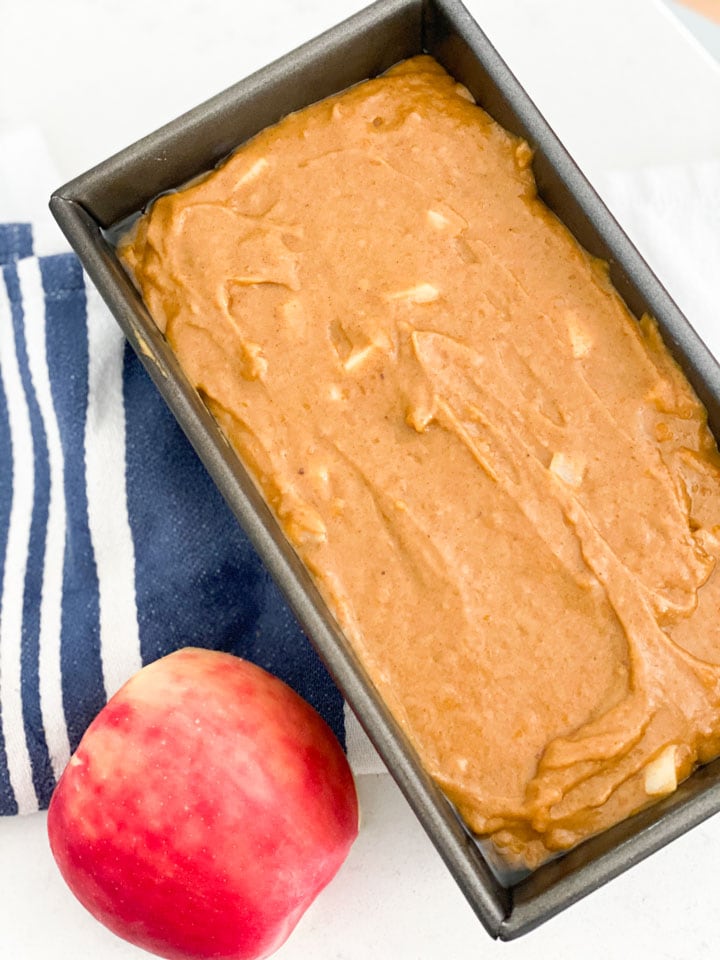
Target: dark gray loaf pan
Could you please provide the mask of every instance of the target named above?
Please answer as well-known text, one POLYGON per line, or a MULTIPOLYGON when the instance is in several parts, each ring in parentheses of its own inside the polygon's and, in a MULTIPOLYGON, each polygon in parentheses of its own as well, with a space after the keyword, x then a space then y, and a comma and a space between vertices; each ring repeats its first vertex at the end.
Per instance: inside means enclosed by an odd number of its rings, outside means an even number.
POLYGON ((602 203, 464 6, 454 0, 382 0, 58 189, 51 199, 51 210, 148 371, 274 577, 487 931, 494 937, 510 939, 526 933, 720 809, 720 760, 700 769, 673 794, 646 811, 588 841, 513 885, 503 885, 490 869, 473 837, 463 827, 450 804, 421 768, 417 758, 372 687, 306 571, 287 542, 255 486, 182 371, 117 258, 112 245, 113 228, 139 212, 151 199, 213 167, 239 144, 288 113, 379 73, 401 59, 427 51, 471 91, 481 106, 509 130, 526 138, 535 150, 534 169, 540 195, 589 252, 608 261, 613 282, 635 315, 651 313, 657 320, 666 343, 708 409, 714 432, 720 427, 720 378, 717 364, 602 203))

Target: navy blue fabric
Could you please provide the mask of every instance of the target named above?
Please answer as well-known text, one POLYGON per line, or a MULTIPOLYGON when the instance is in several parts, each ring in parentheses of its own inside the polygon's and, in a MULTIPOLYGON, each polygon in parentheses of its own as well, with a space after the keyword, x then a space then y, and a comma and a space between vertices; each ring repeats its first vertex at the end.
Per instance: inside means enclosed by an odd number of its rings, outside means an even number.
POLYGON ((99 599, 97 575, 88 522, 84 458, 84 439, 88 384, 87 323, 84 285, 80 263, 71 255, 59 255, 41 260, 41 270, 46 309, 47 355, 51 386, 64 455, 64 489, 67 519, 63 588, 61 655, 64 705, 71 749, 75 749, 89 721, 102 708, 105 699, 99 641, 99 599))
MULTIPOLYGON (((0 596, 2 593, 9 522, 12 503, 13 454, 8 417, 7 399, 0 379, 0 596)), ((33 255, 32 232, 30 224, 0 224, 0 266, 11 264, 19 258, 33 255)), ((0 701, 0 813, 17 814, 17 802, 11 786, 7 762, 4 731, 2 720, 2 704, 0 701)), ((5 282, 4 272, 0 282, 5 282)))
MULTIPOLYGON (((0 379, 0 597, 3 590, 5 562, 10 514, 12 502, 12 482, 13 472, 12 449, 6 398, 2 383, 0 379)), ((10 783, 5 744, 4 728, 2 721, 2 705, 0 701, 0 812, 11 814, 17 813, 17 802, 10 783)))
POLYGON ((32 256, 33 252, 33 239, 31 225, 26 223, 11 223, 7 224, 0 224, 0 266, 11 263, 19 259, 32 256))
POLYGON ((25 334, 25 319, 15 263, 3 268, 11 310, 16 355, 31 426, 34 464, 33 507, 26 565, 22 620, 21 674, 23 716, 26 737, 31 762, 34 787, 43 804, 48 804, 54 784, 54 780, 50 758, 43 732, 39 684, 39 645, 40 611, 44 570, 45 541, 48 513, 50 481, 47 441, 44 425, 30 374, 25 334))

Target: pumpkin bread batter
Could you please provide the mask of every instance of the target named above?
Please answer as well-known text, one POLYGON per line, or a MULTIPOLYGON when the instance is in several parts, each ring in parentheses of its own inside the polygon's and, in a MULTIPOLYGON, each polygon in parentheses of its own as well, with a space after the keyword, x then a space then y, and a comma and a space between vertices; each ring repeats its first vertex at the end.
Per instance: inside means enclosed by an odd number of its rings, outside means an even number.
POLYGON ((264 130, 203 181, 156 201, 121 247, 121 255, 180 362, 254 477, 382 695, 428 769, 475 833, 490 837, 509 864, 531 866, 626 817, 671 790, 698 764, 720 753, 720 460, 701 405, 648 319, 637 323, 609 282, 605 264, 591 258, 536 196, 529 146, 503 130, 430 58, 421 56, 264 130))

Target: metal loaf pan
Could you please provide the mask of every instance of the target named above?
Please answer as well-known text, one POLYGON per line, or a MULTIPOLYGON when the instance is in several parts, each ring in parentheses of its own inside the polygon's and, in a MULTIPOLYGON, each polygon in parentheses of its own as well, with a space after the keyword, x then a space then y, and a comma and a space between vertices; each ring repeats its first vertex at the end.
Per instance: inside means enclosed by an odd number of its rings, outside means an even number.
POLYGON ((540 195, 589 252, 608 261, 613 282, 636 316, 648 311, 657 319, 665 341, 707 408, 716 433, 720 425, 720 373, 717 364, 602 203, 515 78, 463 6, 456 0, 382 0, 58 189, 51 199, 52 211, 151 376, 268 567, 487 931, 493 936, 508 940, 526 933, 720 809, 720 760, 700 769, 673 794, 651 808, 592 839, 511 886, 501 884, 451 806, 426 773, 364 673, 306 571, 287 542, 255 486, 175 360, 113 252, 111 229, 140 211, 153 197, 210 169, 247 138, 288 113, 383 71, 399 60, 425 51, 434 55, 502 126, 527 139, 535 150, 534 169, 540 195))

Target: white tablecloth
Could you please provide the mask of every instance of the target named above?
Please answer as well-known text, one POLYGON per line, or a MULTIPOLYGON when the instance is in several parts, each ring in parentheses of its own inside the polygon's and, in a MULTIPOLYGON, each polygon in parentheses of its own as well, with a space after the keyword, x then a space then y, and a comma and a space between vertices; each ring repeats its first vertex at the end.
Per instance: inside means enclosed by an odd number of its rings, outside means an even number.
MULTIPOLYGON (((61 179, 67 179, 184 110, 362 6, 352 0, 268 0, 254 9, 230 0, 194 1, 126 0, 121 6, 111 0, 4 0, 0 33, 0 131, 27 122, 40 129, 61 179)), ((720 818, 713 819, 521 941, 506 946, 489 941, 392 782, 385 774, 360 777, 363 824, 360 838, 338 878, 311 909, 278 957, 401 960, 503 956, 518 960, 568 960, 634 956, 638 960, 708 960, 717 953, 715 864, 720 853, 720 818)), ((645 167, 720 161, 720 72, 656 0, 605 0, 601 5, 564 0, 468 0, 468 4, 591 179, 620 205, 642 200, 639 187, 627 192, 627 172, 645 167)), ((145 955, 113 937, 91 919, 67 892, 49 856, 42 815, 0 823, 0 956, 12 960, 75 960, 80 956, 131 958, 145 955)), ((38 171, 38 208, 43 207, 48 186, 38 171)))

